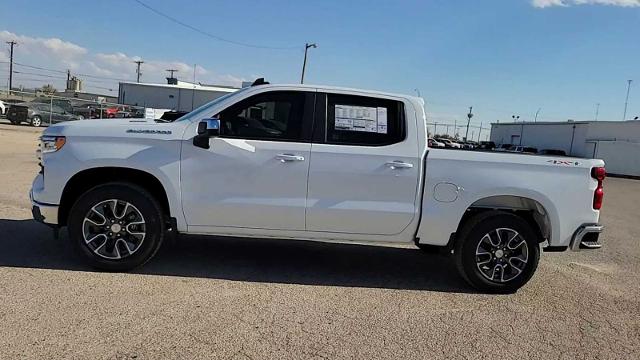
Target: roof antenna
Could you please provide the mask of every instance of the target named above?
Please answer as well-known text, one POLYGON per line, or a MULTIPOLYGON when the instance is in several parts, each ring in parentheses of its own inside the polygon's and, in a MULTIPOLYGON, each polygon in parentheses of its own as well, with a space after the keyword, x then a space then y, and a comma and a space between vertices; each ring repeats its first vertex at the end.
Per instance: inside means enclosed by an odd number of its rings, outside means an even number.
POLYGON ((264 78, 258 78, 251 84, 252 88, 253 86, 266 85, 271 83, 265 81, 264 78))

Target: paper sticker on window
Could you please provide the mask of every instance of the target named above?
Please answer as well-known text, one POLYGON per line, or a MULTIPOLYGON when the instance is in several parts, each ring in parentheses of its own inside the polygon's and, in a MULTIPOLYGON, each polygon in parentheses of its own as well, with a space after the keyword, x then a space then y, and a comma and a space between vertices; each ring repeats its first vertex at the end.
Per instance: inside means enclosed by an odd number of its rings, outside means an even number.
POLYGON ((335 130, 353 131, 364 132, 380 133, 387 134, 387 109, 380 107, 376 108, 372 107, 368 107, 344 105, 335 104, 335 130))

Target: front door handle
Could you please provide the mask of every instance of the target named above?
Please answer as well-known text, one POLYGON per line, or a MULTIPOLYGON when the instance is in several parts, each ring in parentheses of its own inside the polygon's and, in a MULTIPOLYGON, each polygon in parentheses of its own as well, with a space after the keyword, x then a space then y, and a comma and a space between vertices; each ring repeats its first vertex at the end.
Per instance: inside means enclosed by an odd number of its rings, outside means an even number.
POLYGON ((276 156, 276 160, 277 159, 284 163, 286 162, 297 161, 304 161, 305 159, 303 156, 291 154, 279 154, 276 156))
POLYGON ((386 165, 392 169, 404 169, 413 168, 413 164, 395 160, 396 161, 391 161, 386 163, 386 165))

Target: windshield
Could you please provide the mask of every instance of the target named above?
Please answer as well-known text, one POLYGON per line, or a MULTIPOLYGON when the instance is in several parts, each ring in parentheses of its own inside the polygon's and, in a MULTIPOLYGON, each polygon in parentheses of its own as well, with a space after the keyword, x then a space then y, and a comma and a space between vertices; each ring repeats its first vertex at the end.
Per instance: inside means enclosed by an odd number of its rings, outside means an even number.
POLYGON ((231 97, 249 89, 249 87, 247 87, 220 97, 197 108, 190 112, 175 120, 176 122, 190 119, 195 118, 197 119, 202 118, 209 116, 210 109, 220 103, 231 97))

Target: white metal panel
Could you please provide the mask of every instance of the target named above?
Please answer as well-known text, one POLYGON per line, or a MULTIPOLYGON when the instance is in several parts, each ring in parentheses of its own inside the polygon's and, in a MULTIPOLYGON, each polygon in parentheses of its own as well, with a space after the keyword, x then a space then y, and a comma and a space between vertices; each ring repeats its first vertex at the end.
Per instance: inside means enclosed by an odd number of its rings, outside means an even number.
POLYGON ((636 142, 620 141, 599 141, 596 145, 596 157, 605 161, 607 172, 613 174, 637 176, 640 176, 640 143, 636 142))

